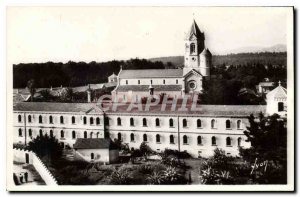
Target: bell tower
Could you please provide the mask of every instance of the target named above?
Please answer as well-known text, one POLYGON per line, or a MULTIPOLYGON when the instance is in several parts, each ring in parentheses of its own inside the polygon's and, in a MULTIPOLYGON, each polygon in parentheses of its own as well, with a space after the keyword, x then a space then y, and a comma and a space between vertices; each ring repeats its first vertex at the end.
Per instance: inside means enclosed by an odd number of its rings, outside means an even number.
POLYGON ((205 43, 204 42, 205 40, 204 33, 201 32, 198 26, 194 20, 192 25, 185 39, 185 48, 184 63, 183 74, 187 74, 190 70, 194 69, 200 72, 200 58, 199 54, 203 51, 205 47, 205 43))

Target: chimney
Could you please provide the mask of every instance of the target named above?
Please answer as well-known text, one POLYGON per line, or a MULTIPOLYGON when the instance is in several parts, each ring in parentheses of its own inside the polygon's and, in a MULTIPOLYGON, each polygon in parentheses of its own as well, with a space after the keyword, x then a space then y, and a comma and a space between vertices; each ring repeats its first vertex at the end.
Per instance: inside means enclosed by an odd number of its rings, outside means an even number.
POLYGON ((16 93, 19 94, 19 89, 18 90, 17 88, 16 93))
POLYGON ((87 94, 87 102, 90 103, 91 103, 91 91, 90 84, 88 85, 87 94))
POLYGON ((89 90, 87 90, 87 102, 90 103, 91 103, 91 91, 89 90))
POLYGON ((52 92, 53 89, 51 85, 50 89, 52 92))

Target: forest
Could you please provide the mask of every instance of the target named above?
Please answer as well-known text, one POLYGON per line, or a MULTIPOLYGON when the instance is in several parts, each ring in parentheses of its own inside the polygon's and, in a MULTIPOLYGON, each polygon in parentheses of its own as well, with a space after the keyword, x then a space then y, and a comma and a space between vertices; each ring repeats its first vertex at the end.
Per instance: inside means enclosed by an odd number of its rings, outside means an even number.
MULTIPOLYGON (((75 62, 71 61, 64 63, 59 62, 57 63, 52 62, 40 63, 22 63, 13 65, 13 88, 25 88, 30 78, 35 80, 36 87, 40 88, 44 87, 60 87, 58 86, 71 87, 97 83, 102 83, 107 82, 107 77, 113 73, 118 74, 121 64, 124 69, 165 69, 182 67, 183 61, 183 57, 179 56, 175 56, 173 57, 149 59, 150 60, 142 59, 132 59, 124 61, 119 61, 115 60, 101 63, 93 61, 88 63, 84 62, 75 62)), ((245 78, 244 74, 240 75, 239 72, 246 73, 253 76, 255 79, 255 83, 266 77, 276 78, 276 74, 286 77, 286 71, 282 73, 273 73, 278 71, 264 72, 264 66, 269 66, 270 68, 275 65, 284 66, 284 71, 286 68, 286 53, 275 53, 266 52, 262 53, 248 53, 234 54, 219 56, 213 56, 213 65, 214 67, 212 72, 218 71, 219 67, 224 70, 226 66, 243 66, 237 70, 231 69, 228 72, 229 78, 236 70, 241 79, 245 78), (256 70, 250 69, 249 65, 255 65, 256 70), (261 74, 257 75, 257 69, 259 69, 261 74)))

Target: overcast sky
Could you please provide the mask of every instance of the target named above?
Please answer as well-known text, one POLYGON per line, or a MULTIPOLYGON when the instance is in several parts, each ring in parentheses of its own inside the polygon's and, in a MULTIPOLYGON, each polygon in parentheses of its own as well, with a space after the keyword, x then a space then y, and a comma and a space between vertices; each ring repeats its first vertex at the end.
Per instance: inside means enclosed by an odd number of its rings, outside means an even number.
POLYGON ((104 61, 116 59, 143 58, 183 55, 184 49, 184 36, 191 26, 194 17, 201 31, 204 31, 206 39, 206 47, 210 49, 213 54, 224 54, 231 50, 243 47, 259 46, 268 47, 277 44, 286 44, 287 34, 287 9, 281 8, 245 8, 173 7, 143 7, 124 7, 68 7, 10 7, 7 11, 7 51, 8 59, 13 63, 44 62, 51 61, 55 62, 80 61, 104 61))

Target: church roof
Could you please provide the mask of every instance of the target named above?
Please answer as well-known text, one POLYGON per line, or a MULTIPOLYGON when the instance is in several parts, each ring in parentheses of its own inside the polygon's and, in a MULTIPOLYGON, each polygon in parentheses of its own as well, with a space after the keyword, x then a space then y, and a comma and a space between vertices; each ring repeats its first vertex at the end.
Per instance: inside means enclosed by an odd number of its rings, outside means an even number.
POLYGON ((189 40, 194 34, 197 38, 201 38, 202 34, 203 35, 200 30, 196 22, 195 21, 194 19, 193 22, 193 23, 189 31, 186 36, 186 40, 189 40))
MULTIPOLYGON (((116 91, 121 92, 129 92, 127 91, 140 92, 149 91, 149 85, 122 85, 117 87, 116 91)), ((152 88, 154 88, 154 91, 160 91, 164 92, 171 91, 181 91, 182 87, 181 85, 152 85, 152 88)))
POLYGON ((167 78, 178 77, 182 77, 183 75, 183 70, 181 69, 138 69, 136 70, 124 70, 120 71, 119 76, 119 78, 131 79, 138 78, 167 78))
POLYGON ((212 56, 211 51, 210 53, 209 48, 208 50, 207 48, 203 50, 200 55, 203 56, 212 56))
POLYGON ((78 149, 117 149, 117 147, 110 139, 100 138, 77 138, 75 143, 73 147, 73 148, 78 149))
POLYGON ((279 84, 278 87, 277 87, 271 91, 265 96, 268 98, 286 98, 287 96, 287 89, 283 87, 279 84))

